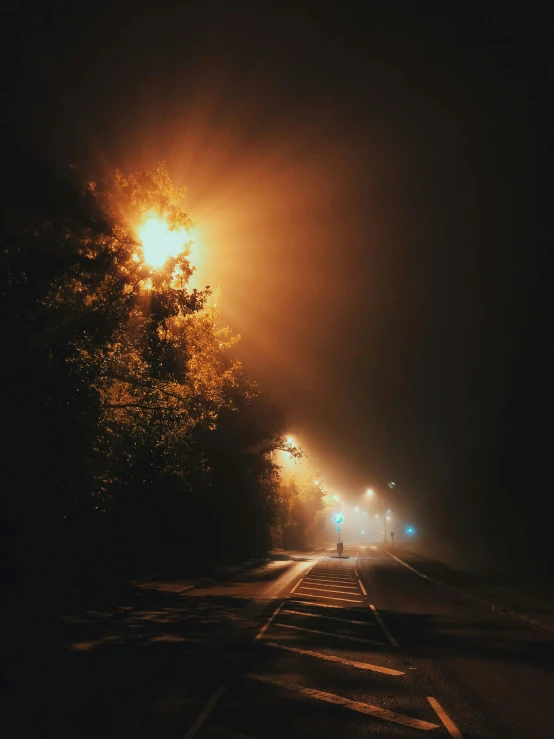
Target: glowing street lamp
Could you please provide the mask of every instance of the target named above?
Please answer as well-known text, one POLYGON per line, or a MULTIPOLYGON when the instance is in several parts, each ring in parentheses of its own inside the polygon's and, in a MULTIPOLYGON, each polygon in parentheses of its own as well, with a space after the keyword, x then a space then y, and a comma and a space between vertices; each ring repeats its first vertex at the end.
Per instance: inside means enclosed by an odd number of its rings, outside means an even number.
POLYGON ((141 243, 145 262, 155 269, 161 269, 170 257, 176 257, 180 254, 187 251, 188 243, 186 231, 182 229, 171 230, 166 219, 149 213, 137 229, 138 236, 141 243))
POLYGON ((368 489, 366 493, 369 497, 373 496, 374 493, 372 489, 368 489))

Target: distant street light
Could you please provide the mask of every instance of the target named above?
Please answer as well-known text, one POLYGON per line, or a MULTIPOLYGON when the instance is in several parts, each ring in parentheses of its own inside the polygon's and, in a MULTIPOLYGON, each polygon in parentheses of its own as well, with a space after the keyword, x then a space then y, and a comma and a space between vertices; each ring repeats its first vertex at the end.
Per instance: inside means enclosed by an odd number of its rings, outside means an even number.
POLYGON ((373 491, 372 489, 368 489, 366 494, 371 497, 372 495, 373 497, 373 491))

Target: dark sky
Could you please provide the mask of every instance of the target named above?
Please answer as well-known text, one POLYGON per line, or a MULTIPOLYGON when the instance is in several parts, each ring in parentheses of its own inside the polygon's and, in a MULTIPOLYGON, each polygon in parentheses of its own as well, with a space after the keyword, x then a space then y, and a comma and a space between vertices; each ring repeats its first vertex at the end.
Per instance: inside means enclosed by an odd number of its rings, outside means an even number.
POLYGON ((277 3, 43 3, 33 6, 12 1, 8 44, 7 135, 15 167, 21 148, 62 172, 71 162, 98 176, 117 166, 127 170, 151 167, 165 159, 176 183, 187 185, 190 209, 204 235, 198 279, 221 287, 224 316, 243 338, 239 352, 251 373, 287 408, 293 429, 331 484, 350 494, 395 478, 406 509, 432 525, 447 526, 454 518, 475 529, 497 526, 513 508, 513 521, 528 520, 522 489, 550 485, 548 435, 536 430, 547 423, 552 352, 548 315, 552 141, 552 16, 537 5, 499 2, 472 12, 463 3, 300 3, 295 7, 277 3))

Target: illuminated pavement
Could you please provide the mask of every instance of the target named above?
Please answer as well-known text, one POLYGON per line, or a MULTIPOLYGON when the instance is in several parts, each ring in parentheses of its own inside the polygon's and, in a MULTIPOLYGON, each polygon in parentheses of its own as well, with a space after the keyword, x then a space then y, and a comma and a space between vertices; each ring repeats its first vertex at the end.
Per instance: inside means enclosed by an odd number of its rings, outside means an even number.
POLYGON ((94 608, 75 608, 60 620, 26 626, 25 645, 14 642, 5 677, 10 709, 9 737, 165 737, 179 739, 186 737, 403 737, 420 736, 514 739, 554 737, 554 642, 551 636, 494 612, 477 602, 420 578, 375 547, 346 547, 347 560, 314 553, 255 567, 228 582, 212 583, 180 593, 154 587, 137 588, 97 602, 94 608))

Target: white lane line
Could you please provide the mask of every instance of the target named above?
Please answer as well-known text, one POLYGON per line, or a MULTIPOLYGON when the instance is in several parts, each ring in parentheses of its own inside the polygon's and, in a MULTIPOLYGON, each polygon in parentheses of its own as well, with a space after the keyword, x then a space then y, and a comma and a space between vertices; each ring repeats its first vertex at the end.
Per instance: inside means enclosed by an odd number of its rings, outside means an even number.
POLYGON ((338 580, 345 581, 351 581, 355 579, 353 575, 343 576, 330 575, 328 574, 318 572, 314 570, 314 571, 310 573, 310 576, 315 577, 326 579, 338 580))
POLYGON ((187 732, 182 739, 193 739, 202 727, 211 712, 227 688, 224 686, 220 686, 211 697, 202 710, 196 721, 187 732))
POLYGON ((347 589, 351 590, 353 589, 357 589, 357 584, 346 584, 334 582, 327 581, 323 581, 319 579, 314 579, 310 578, 304 580, 305 583, 313 585, 321 585, 327 588, 330 587, 337 587, 343 589, 347 589))
POLYGON ((462 734, 444 710, 439 702, 434 697, 427 697, 428 701, 437 714, 439 718, 444 725, 450 735, 454 739, 463 739, 462 734))
MULTIPOLYGON (((331 596, 325 596, 325 600, 330 600, 347 602, 356 603, 363 603, 363 600, 361 599, 339 598, 331 596)), ((300 593, 304 597, 308 597, 317 598, 322 596, 315 595, 311 593, 300 593)))
MULTIPOLYGON (((334 604, 318 603, 310 601, 304 601, 296 599, 292 599, 292 604, 305 605, 310 606, 318 608, 326 608, 337 609, 343 611, 350 611, 360 615, 361 613, 360 609, 351 607, 335 605, 334 604)), ((368 622, 362 622, 368 625, 372 625, 368 622)))
POLYGON ((359 585, 364 595, 367 596, 367 593, 361 581, 362 580, 358 580, 359 585))
POLYGON ((302 616, 314 617, 318 618, 322 618, 326 620, 331 620, 339 622, 348 623, 367 626, 372 626, 372 624, 366 621, 346 619, 335 617, 330 616, 323 614, 317 614, 306 612, 291 610, 287 609, 282 611, 282 613, 287 613, 302 616))
POLYGON ((385 674, 397 676, 405 675, 405 673, 400 671, 367 663, 360 662, 312 651, 283 645, 273 642, 263 641, 264 645, 292 652, 342 664, 355 667, 359 669, 368 670, 385 674))
POLYGON ((315 577, 328 580, 337 580, 349 582, 355 581, 355 576, 350 576, 338 577, 334 575, 328 575, 314 571, 309 574, 310 577, 315 577))
MULTIPOLYGON (((302 590, 317 590, 318 593, 344 593, 344 595, 360 595, 360 593, 352 593, 348 590, 335 590, 332 588, 313 588, 308 585, 302 585, 302 590)), ((295 591, 291 591, 291 593, 295 591)))
POLYGON ((262 627, 254 639, 254 642, 257 642, 263 635, 274 619, 282 608, 286 601, 282 601, 270 617, 262 627))
POLYGON ((399 647, 398 643, 391 633, 378 612, 374 605, 370 604, 370 609, 374 612, 375 617, 382 629, 385 634, 393 646, 398 648, 399 647))
POLYGON ((317 567, 312 570, 312 574, 324 577, 328 577, 344 579, 352 578, 353 576, 351 572, 337 572, 325 570, 317 567))
POLYGON ((307 577, 308 577, 310 573, 313 569, 317 567, 317 566, 321 560, 326 555, 322 555, 315 563, 310 566, 306 572, 299 580, 290 592, 289 595, 290 595, 295 592, 295 591, 303 580, 307 577))
POLYGON ((355 578, 350 579, 346 579, 330 578, 318 575, 308 575, 309 579, 330 583, 339 584, 346 584, 357 583, 355 578))
POLYGON ((345 635, 337 633, 318 630, 287 624, 279 623, 275 623, 275 627, 285 628, 310 633, 327 636, 362 643, 366 643, 380 646, 384 646, 383 642, 376 640, 345 635))
POLYGON ((358 560, 359 552, 359 548, 356 552, 355 559, 355 563, 354 570, 356 577, 358 577, 357 560, 358 560))
POLYGON ((351 700, 335 694, 328 693, 278 680, 264 675, 258 675, 250 673, 245 673, 244 677, 265 683, 268 683, 288 690, 300 693, 302 695, 337 705, 365 714, 369 714, 381 719, 397 723, 421 730, 428 730, 440 728, 440 725, 434 724, 385 709, 380 707, 351 700))
POLYGON ((304 578, 302 577, 296 584, 292 589, 290 592, 290 594, 293 594, 303 580, 304 578))

